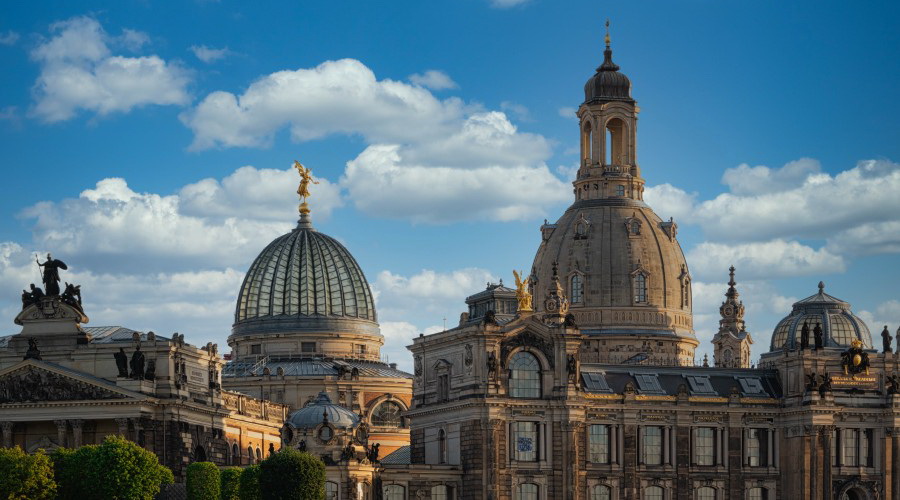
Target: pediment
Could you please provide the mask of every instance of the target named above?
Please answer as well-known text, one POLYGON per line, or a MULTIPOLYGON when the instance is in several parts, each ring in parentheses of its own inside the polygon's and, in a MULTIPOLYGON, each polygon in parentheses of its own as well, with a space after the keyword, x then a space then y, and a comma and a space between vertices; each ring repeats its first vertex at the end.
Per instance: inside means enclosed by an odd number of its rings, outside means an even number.
POLYGON ((513 332, 509 332, 507 337, 501 342, 501 358, 504 364, 511 351, 523 346, 526 350, 533 349, 541 351, 552 367, 554 365, 553 342, 546 333, 542 333, 540 329, 529 328, 527 325, 525 328, 518 329, 513 332))
POLYGON ((0 404, 35 403, 70 401, 138 399, 146 399, 142 394, 117 387, 113 384, 87 374, 64 368, 49 363, 30 359, 21 362, 0 372, 0 404))

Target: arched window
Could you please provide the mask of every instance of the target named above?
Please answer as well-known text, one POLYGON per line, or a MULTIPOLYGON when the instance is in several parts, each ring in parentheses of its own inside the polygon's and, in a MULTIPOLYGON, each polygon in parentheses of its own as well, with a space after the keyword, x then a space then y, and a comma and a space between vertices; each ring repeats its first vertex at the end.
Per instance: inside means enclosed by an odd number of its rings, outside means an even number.
POLYGON ((255 454, 256 456, 256 461, 257 463, 261 462, 262 458, 262 456, 260 448, 257 447, 256 450, 255 454))
POLYGON ((540 364, 535 356, 527 352, 519 351, 511 359, 509 365, 509 392, 511 397, 524 398, 539 398, 541 393, 540 368, 540 364))
POLYGON ((431 500, 449 500, 450 498, 448 491, 448 487, 444 485, 436 485, 431 488, 431 500))
POLYGON ((664 491, 662 487, 656 486, 650 486, 644 489, 644 494, 642 500, 664 500, 664 491))
POLYGON ((606 127, 606 151, 607 165, 625 165, 629 161, 625 152, 625 125, 622 120, 614 118, 608 121, 606 127))
POLYGON ((595 485, 591 491, 591 496, 590 500, 611 500, 611 490, 608 486, 604 485, 595 485))
POLYGON ((236 442, 232 445, 232 449, 231 456, 232 460, 231 465, 240 465, 240 451, 238 446, 236 442))
POLYGON ((516 500, 539 500, 539 488, 537 484, 531 483, 524 483, 519 485, 517 489, 518 497, 516 500))
POLYGON ((339 496, 338 495, 339 493, 338 484, 330 481, 326 481, 325 486, 325 500, 338 500, 339 496))
POLYGON ((403 410, 399 404, 393 401, 384 401, 376 407, 372 414, 371 421, 373 426, 402 427, 402 419, 401 414, 403 410))
POLYGON ((702 487, 696 490, 696 500, 716 500, 716 490, 711 487, 702 487))
POLYGON ((438 437, 439 443, 439 463, 443 464, 447 463, 447 451, 446 434, 444 430, 440 428, 438 437))
POLYGON ((195 449, 194 460, 198 462, 206 462, 207 458, 205 450, 203 446, 198 445, 195 449))
POLYGON ((254 459, 253 450, 251 446, 248 446, 247 451, 248 462, 249 464, 253 464, 254 463, 254 459))
POLYGON ((405 500, 405 489, 402 485, 391 484, 383 486, 383 500, 405 500))
POLYGON ((572 277, 571 282, 571 303, 582 303, 583 299, 583 276, 577 274, 572 277))
POLYGON ((639 273, 635 275, 634 282, 634 301, 637 303, 647 303, 647 277, 643 273, 639 273))

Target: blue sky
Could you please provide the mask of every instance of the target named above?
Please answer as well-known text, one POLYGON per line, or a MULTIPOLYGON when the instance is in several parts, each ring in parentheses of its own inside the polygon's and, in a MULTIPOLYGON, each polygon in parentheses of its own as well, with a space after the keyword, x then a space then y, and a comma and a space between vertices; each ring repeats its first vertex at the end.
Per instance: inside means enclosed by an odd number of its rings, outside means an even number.
POLYGON ((187 2, 162 4, 144 1, 7 3, 0 6, 0 159, 5 179, 0 194, 0 310, 11 334, 20 289, 37 278, 32 254, 50 250, 71 264, 71 277, 82 283, 91 324, 118 324, 165 334, 178 330, 194 343, 225 342, 242 273, 266 243, 292 226, 295 214, 293 159, 301 159, 322 181, 311 198, 315 226, 345 243, 363 267, 377 295, 390 358, 408 366, 404 345, 414 333, 456 323, 465 295, 478 291, 489 278, 511 280, 511 268, 530 268, 543 218, 556 219, 570 202, 569 176, 576 161, 577 125, 571 111, 583 100, 582 86, 602 59, 602 21, 611 18, 614 58, 630 78, 641 109, 638 159, 650 187, 647 199, 662 218, 675 217, 695 281, 696 328, 701 341, 712 337, 729 264, 736 264, 757 354, 766 350, 772 328, 794 300, 812 294, 821 278, 831 293, 851 302, 876 335, 884 323, 900 326, 897 254, 900 250, 900 148, 898 35, 894 27, 900 8, 894 3, 784 2, 578 2, 462 0, 457 2, 187 2))

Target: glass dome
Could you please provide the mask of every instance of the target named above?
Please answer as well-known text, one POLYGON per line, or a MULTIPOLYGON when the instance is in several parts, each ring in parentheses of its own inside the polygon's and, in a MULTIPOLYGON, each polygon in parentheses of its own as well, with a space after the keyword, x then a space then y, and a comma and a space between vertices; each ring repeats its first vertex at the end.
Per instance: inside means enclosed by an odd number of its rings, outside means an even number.
POLYGON ((819 293, 794 303, 791 314, 780 321, 774 330, 770 346, 770 351, 797 349, 801 346, 801 337, 804 322, 810 330, 809 345, 814 347, 815 341, 812 332, 816 325, 820 325, 823 332, 823 343, 825 348, 848 348, 854 339, 860 340, 866 349, 872 349, 872 339, 868 328, 860 318, 853 314, 849 303, 824 293, 824 283, 819 282, 819 293))

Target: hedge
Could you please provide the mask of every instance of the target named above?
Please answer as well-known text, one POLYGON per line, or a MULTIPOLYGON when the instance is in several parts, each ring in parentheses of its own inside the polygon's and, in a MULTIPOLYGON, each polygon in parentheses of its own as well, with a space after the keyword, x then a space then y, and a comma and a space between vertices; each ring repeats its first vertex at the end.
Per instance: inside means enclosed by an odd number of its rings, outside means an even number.
POLYGON ((220 471, 220 500, 241 500, 240 493, 240 481, 242 472, 240 468, 225 468, 220 471))
POLYGON ((93 451, 90 462, 97 475, 97 481, 92 485, 93 497, 111 500, 152 500, 164 484, 171 484, 174 480, 172 472, 164 466, 160 465, 155 454, 122 437, 116 436, 107 436, 102 444, 93 451))
POLYGON ((57 486, 53 477, 54 473, 52 463, 49 457, 41 450, 31 456, 18 447, 14 448, 0 448, 0 498, 7 500, 50 500, 55 498, 57 486))
POLYGON ((263 500, 321 500, 325 494, 325 481, 326 477, 325 466, 322 460, 306 452, 302 452, 289 448, 284 448, 260 463, 260 477, 259 482, 263 500))
POLYGON ((186 473, 186 488, 188 500, 219 500, 220 492, 220 475, 218 467, 214 464, 210 462, 195 462, 187 466, 186 473))
POLYGON ((260 485, 260 465, 250 465, 243 469, 240 479, 239 495, 241 500, 262 500, 260 485))

